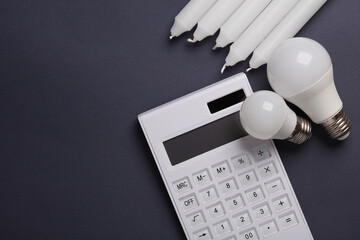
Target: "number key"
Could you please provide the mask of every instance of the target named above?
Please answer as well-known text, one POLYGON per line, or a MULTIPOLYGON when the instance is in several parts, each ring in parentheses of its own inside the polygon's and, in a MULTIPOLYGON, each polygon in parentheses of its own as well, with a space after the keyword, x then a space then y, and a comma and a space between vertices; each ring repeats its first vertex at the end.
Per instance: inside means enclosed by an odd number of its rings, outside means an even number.
POLYGON ((255 229, 251 229, 249 230, 248 230, 244 232, 240 233, 240 240, 258 240, 259 238, 257 233, 255 229))
POLYGON ((240 175, 239 177, 241 185, 244 186, 244 187, 254 183, 258 181, 258 180, 254 171, 252 170, 250 171, 240 175))

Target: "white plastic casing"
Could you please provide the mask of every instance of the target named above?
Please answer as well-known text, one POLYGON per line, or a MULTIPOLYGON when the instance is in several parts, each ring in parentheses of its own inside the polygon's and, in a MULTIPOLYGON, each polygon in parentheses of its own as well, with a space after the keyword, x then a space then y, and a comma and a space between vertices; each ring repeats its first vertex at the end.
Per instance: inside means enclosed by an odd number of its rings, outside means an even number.
POLYGON ((335 86, 333 76, 333 70, 331 60, 329 55, 325 48, 315 41, 307 38, 294 38, 285 41, 275 50, 271 57, 267 67, 267 74, 270 84, 275 91, 285 99, 301 108, 314 122, 318 124, 324 122, 338 113, 342 109, 343 105, 335 86))
POLYGON ((240 119, 243 127, 250 135, 256 138, 265 140, 268 139, 286 139, 292 134, 296 126, 297 120, 296 114, 288 107, 283 99, 276 93, 269 91, 258 91, 247 98, 242 105, 240 112, 240 119))

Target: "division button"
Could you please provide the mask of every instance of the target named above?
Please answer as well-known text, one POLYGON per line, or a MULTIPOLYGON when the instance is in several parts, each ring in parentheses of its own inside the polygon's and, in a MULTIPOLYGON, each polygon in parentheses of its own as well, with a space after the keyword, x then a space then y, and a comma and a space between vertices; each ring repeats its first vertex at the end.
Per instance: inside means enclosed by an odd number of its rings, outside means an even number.
POLYGON ((265 144, 253 149, 251 151, 254 158, 255 162, 259 162, 269 158, 271 157, 271 155, 268 148, 266 144, 265 144))

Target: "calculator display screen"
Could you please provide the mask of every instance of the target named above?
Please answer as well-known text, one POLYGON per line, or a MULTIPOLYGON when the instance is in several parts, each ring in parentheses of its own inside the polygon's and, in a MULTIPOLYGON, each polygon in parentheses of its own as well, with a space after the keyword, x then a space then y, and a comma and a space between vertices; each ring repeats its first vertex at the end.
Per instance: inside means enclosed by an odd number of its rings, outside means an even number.
POLYGON ((239 114, 240 113, 236 112, 232 114, 195 129, 178 136, 174 138, 168 140, 163 143, 171 163, 173 166, 183 162, 196 156, 233 141, 242 137, 246 136, 247 134, 241 125, 240 120, 239 114))

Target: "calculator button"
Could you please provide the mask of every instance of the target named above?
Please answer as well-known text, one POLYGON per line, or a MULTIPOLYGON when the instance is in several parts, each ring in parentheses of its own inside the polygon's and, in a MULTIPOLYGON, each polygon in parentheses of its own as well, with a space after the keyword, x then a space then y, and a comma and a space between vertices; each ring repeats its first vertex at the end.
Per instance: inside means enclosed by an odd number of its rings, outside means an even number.
POLYGON ((251 151, 254 158, 255 162, 259 162, 264 160, 270 158, 271 156, 270 152, 267 146, 265 144, 253 149, 251 151))
POLYGON ((242 169, 250 165, 251 163, 247 154, 240 154, 242 155, 238 155, 231 158, 234 166, 236 170, 237 169, 242 169))
POLYGON ((222 240, 237 240, 235 236, 231 236, 229 237, 222 240))
POLYGON ((237 228, 241 228, 245 226, 250 225, 252 222, 251 218, 248 212, 247 211, 236 215, 233 217, 235 221, 236 225, 237 228))
POLYGON ((289 199, 286 194, 285 196, 283 196, 274 200, 273 201, 273 205, 276 212, 280 212, 291 207, 291 204, 289 199))
POLYGON ((254 228, 249 230, 248 230, 244 232, 240 233, 240 237, 239 240, 258 240, 259 238, 257 233, 255 229, 254 228))
POLYGON ((260 186, 253 189, 249 190, 248 190, 245 192, 248 199, 250 203, 254 203, 262 200, 265 198, 264 194, 260 186))
POLYGON ((225 194, 232 192, 238 189, 238 187, 236 183, 234 178, 230 178, 232 179, 229 179, 219 183, 220 187, 222 193, 225 194))
POLYGON ((298 224, 298 221, 296 216, 295 213, 291 212, 292 213, 288 213, 284 215, 280 216, 280 222, 281 226, 283 229, 287 229, 294 226, 298 224))
POLYGON ((268 204, 266 204, 268 203, 261 205, 254 208, 253 207, 253 212, 254 210, 256 220, 259 220, 265 218, 269 216, 271 216, 271 214, 272 214, 268 204))
POLYGON ((192 188, 188 177, 186 177, 182 179, 175 182, 174 183, 175 188, 178 194, 185 192, 191 189, 192 188))
POLYGON ((219 164, 212 167, 213 169, 214 176, 218 178, 219 177, 220 177, 230 174, 230 172, 231 172, 228 164, 225 160, 225 162, 223 162, 219 164))
POLYGON ((252 170, 250 171, 240 175, 239 177, 241 185, 243 186, 247 186, 257 182, 258 180, 256 175, 254 171, 252 170))
POLYGON ((218 198, 218 194, 214 186, 212 186, 208 188, 200 191, 200 195, 204 203, 206 203, 218 198))
POLYGON ((213 239, 209 229, 207 228, 204 229, 196 232, 194 234, 196 240, 209 240, 213 239))
POLYGON ((207 183, 211 181, 211 178, 209 174, 208 170, 204 169, 206 170, 203 170, 197 173, 193 174, 193 178, 195 183, 199 186, 203 184, 207 183))
POLYGON ((265 183, 266 188, 268 193, 271 195, 275 194, 276 193, 280 192, 284 190, 284 186, 281 180, 282 179, 275 179, 275 180, 268 182, 265 183))
POLYGON ((276 169, 274 164, 272 161, 271 163, 264 165, 260 167, 259 168, 260 175, 264 178, 266 178, 274 175, 277 174, 277 169, 276 169))
POLYGON ((276 233, 279 231, 277 226, 275 222, 275 221, 272 220, 272 221, 265 223, 261 225, 260 224, 260 229, 263 237, 267 237, 276 233))
POLYGON ((235 196, 234 196, 226 199, 227 205, 230 211, 233 211, 237 209, 241 208, 245 206, 244 202, 240 194, 235 196))
POLYGON ((180 199, 181 205, 183 206, 183 210, 186 211, 187 211, 198 206, 199 206, 198 202, 194 194, 187 196, 180 199))
POLYGON ((191 227, 195 227, 200 225, 206 222, 205 221, 205 220, 202 212, 200 211, 201 212, 197 212, 187 216, 188 221, 191 227))
POLYGON ((225 212, 223 207, 221 203, 219 203, 217 204, 212 206, 208 208, 207 209, 207 210, 209 214, 211 219, 217 218, 222 216, 225 215, 225 212))
POLYGON ((226 220, 224 221, 214 225, 215 233, 216 231, 217 236, 221 236, 232 231, 232 229, 228 220, 226 220))

